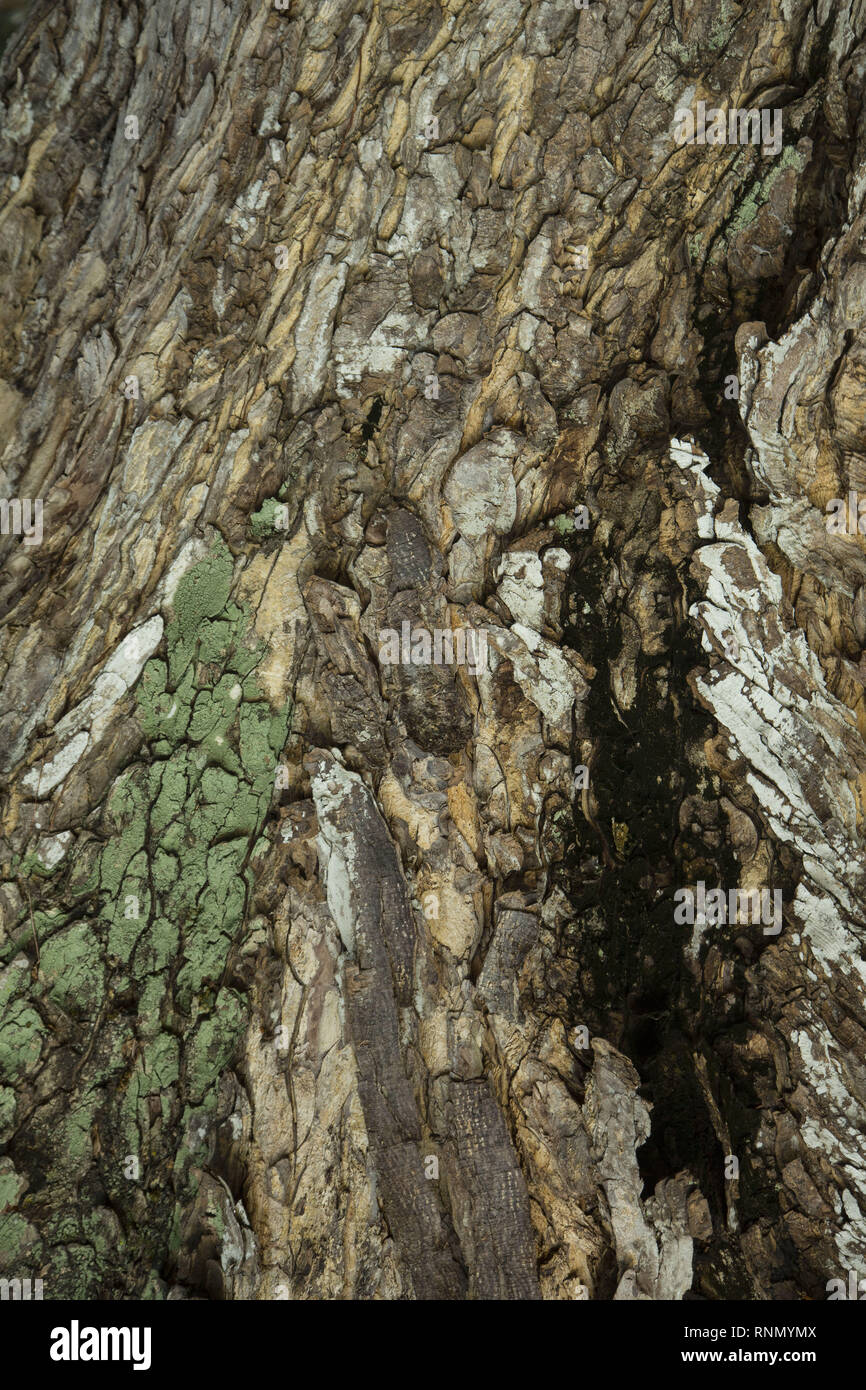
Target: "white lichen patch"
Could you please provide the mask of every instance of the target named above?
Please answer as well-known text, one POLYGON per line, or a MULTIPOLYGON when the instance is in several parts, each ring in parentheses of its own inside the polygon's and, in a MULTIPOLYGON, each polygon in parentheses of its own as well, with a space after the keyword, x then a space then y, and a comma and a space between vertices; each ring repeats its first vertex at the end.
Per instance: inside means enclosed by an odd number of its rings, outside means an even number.
POLYGON ((70 740, 54 758, 29 771, 21 781, 24 787, 40 796, 44 795, 60 784, 88 748, 99 742, 108 727, 116 705, 136 683, 146 662, 153 654, 162 639, 164 625, 161 615, 156 615, 130 633, 120 644, 98 676, 90 693, 55 726, 55 736, 59 741, 70 740))
POLYGON ((353 954, 355 946, 355 914, 352 889, 359 860, 359 848, 351 831, 345 828, 349 818, 341 816, 341 811, 351 797, 355 785, 363 786, 359 777, 334 762, 315 773, 310 782, 319 824, 317 843, 320 867, 326 883, 328 905, 346 951, 353 954))
POLYGON ((673 437, 669 450, 671 460, 681 468, 691 474, 694 487, 694 503, 697 516, 697 524, 698 534, 701 539, 710 539, 716 534, 714 525, 713 514, 716 501, 719 495, 719 488, 711 479, 705 476, 705 470, 709 465, 710 460, 699 448, 690 441, 682 441, 673 437))
POLYGON ((531 628, 516 622, 509 631, 493 626, 487 628, 489 660, 489 670, 478 674, 478 683, 486 704, 491 700, 492 675, 500 659, 504 657, 511 663, 515 679, 526 697, 539 711, 547 722, 562 729, 570 726, 571 712, 576 698, 585 696, 588 688, 574 658, 548 641, 531 628))
POLYGON ((308 408, 324 387, 330 363, 335 318, 345 285, 349 266, 344 262, 333 264, 330 255, 326 255, 314 270, 294 332, 295 358, 291 371, 293 412, 297 414, 308 408))
POLYGON ((62 782, 88 746, 89 739, 87 733, 79 733, 53 758, 27 773, 22 780, 22 786, 40 796, 45 795, 62 782))
POLYGON ((410 346, 414 350, 417 338, 419 343, 417 315, 413 316, 394 310, 388 314, 362 342, 353 335, 349 341, 335 337, 334 360, 336 364, 337 393, 345 397, 353 394, 358 382, 367 374, 393 376, 407 357, 410 346))
POLYGON ((529 664, 521 663, 521 669, 515 668, 515 674, 524 691, 535 703, 549 723, 554 724, 569 716, 579 689, 584 690, 583 678, 569 665, 564 652, 522 624, 516 623, 511 629, 525 644, 534 657, 534 671, 529 664))
POLYGON ((541 560, 534 551, 510 551, 503 555, 497 566, 498 595, 517 621, 539 632, 543 624, 544 608, 544 585, 541 560))
MULTIPOLYGON (((728 507, 725 519, 711 515, 714 485, 702 475, 705 463, 691 447, 672 442, 671 457, 695 478, 700 535, 709 542, 696 552, 692 565, 706 595, 689 612, 701 624, 704 650, 711 656, 710 669, 696 678, 695 689, 727 736, 729 758, 745 760, 744 776, 773 835, 802 858, 803 876, 792 904, 785 904, 798 929, 787 945, 810 988, 802 1003, 801 1026, 790 1035, 791 1067, 817 1097, 822 1123, 810 1117, 800 1132, 804 1143, 850 1177, 842 1227, 833 1233, 842 1264, 862 1248, 866 1230, 866 1169, 862 1157, 862 1139, 856 1124, 857 1097, 866 1085, 861 1062, 839 1047, 822 1016, 819 997, 832 987, 840 972, 866 983, 866 967, 861 959, 857 905, 864 887, 857 791, 864 774, 863 754, 852 713, 828 689, 821 665, 802 634, 785 616, 781 581, 728 507)), ((770 440, 764 462, 785 463, 776 440, 770 440)))
POLYGON ((815 959, 821 964, 829 977, 833 966, 849 971, 854 969, 866 987, 866 964, 860 958, 858 951, 852 951, 851 929, 831 895, 814 893, 807 884, 801 882, 798 886, 794 901, 794 910, 803 924, 802 939, 807 942, 815 959))
POLYGON ((35 853, 45 867, 50 870, 57 866, 65 856, 74 838, 71 831, 65 831, 53 836, 45 836, 39 839, 35 853))
POLYGON ((270 190, 263 180, 257 179, 239 196, 232 208, 227 219, 231 232, 231 239, 234 245, 242 245, 252 234, 260 224, 260 215, 267 205, 270 195, 270 190))
POLYGON ((478 542, 491 532, 505 534, 513 527, 517 513, 517 494, 512 467, 523 442, 522 438, 509 430, 495 430, 478 444, 471 448, 457 460, 445 485, 444 494, 457 529, 468 542, 478 542))

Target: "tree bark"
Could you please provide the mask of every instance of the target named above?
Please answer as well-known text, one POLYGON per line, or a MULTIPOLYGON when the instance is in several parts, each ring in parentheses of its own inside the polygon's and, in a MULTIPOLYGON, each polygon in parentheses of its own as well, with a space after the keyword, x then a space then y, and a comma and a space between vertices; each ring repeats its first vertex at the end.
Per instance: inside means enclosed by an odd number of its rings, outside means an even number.
POLYGON ((32 507, 1 536, 3 821, 0 939, 0 1276, 41 1277, 50 1299, 814 1299, 866 1260, 864 877, 866 554, 862 535, 828 530, 826 504, 866 485, 864 8, 860 0, 539 3, 267 0, 37 0, 0 66, 1 496, 32 507), (699 107, 780 114, 779 142, 677 143, 677 113, 699 107), (677 920, 684 889, 725 892, 722 920, 677 920), (731 889, 781 895, 780 915, 750 916, 731 889))

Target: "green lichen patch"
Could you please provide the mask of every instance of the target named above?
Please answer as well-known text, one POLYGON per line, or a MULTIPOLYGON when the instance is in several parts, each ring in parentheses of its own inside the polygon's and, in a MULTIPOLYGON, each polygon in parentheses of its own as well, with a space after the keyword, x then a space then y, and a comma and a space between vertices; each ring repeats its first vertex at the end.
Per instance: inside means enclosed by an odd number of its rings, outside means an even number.
POLYGON ((791 169, 800 174, 806 167, 806 157, 792 146, 786 146, 765 176, 752 184, 743 200, 739 203, 726 228, 726 235, 729 240, 753 222, 769 200, 774 186, 787 169, 791 169))
POLYGON ((98 1010, 104 988, 104 969, 102 960, 101 943, 95 934, 93 924, 86 920, 74 923, 51 938, 42 949, 40 967, 44 985, 50 996, 69 1014, 90 1017, 98 1010))
POLYGON ((46 1030, 39 1014, 21 998, 14 1000, 4 1009, 0 1023, 0 1080, 9 1081, 18 1080, 34 1070, 40 1059, 46 1030))
POLYGON ((146 743, 141 758, 117 777, 92 834, 71 899, 67 875, 65 907, 44 911, 37 899, 14 926, 0 978, 0 1136, 15 1118, 15 1088, 45 1065, 57 1029, 63 1034, 63 1064, 47 1097, 12 1134, 12 1153, 41 1155, 40 1195, 26 1194, 18 1233, 27 1248, 24 1266, 44 1269, 55 1297, 127 1296, 165 1263, 178 1207, 189 1202, 207 1130, 188 1117, 213 1115, 220 1076, 230 1062, 246 1025, 246 999, 225 983, 232 959, 242 948, 252 888, 251 860, 271 804, 277 757, 288 734, 289 710, 273 715, 254 674, 263 651, 247 642, 248 614, 230 599, 233 559, 222 541, 178 582, 163 653, 148 660, 135 692, 137 714, 146 743), (100 1218, 81 1224, 82 1193, 91 1193, 100 1218), (122 1218, 129 1246, 121 1250, 116 1218, 122 1218), (32 1201, 42 1236, 29 1224, 32 1201), (34 961, 34 938, 42 944, 39 962, 34 961))
POLYGON ((173 600, 173 608, 178 631, 175 640, 190 644, 196 638, 203 620, 219 617, 228 603, 233 573, 233 560, 226 546, 220 540, 211 552, 181 578, 173 600))
POLYGON ((255 539, 260 540, 285 529, 286 508, 276 497, 269 497, 264 500, 259 511, 252 514, 249 519, 250 532, 255 539))
POLYGON ((17 1205, 20 1197, 26 1189, 27 1182, 15 1169, 10 1159, 3 1157, 0 1161, 0 1214, 4 1214, 17 1205))
POLYGON ((37 1232, 20 1213, 11 1212, 0 1216, 0 1272, 5 1274, 15 1272, 15 1277, 21 1277, 22 1262, 33 1245, 37 1232))
POLYGON ((177 1039, 167 1034, 162 1034, 153 1040, 145 1051, 142 1058, 142 1070, 150 1086, 152 1094, 175 1084, 178 1079, 180 1068, 180 1047, 177 1039))
POLYGON ((0 1142, 4 1142, 13 1126, 16 1108, 16 1098, 14 1090, 10 1087, 0 1085, 0 1142))
POLYGON ((245 1023, 245 1008, 242 1000, 235 992, 226 989, 219 992, 215 1011, 200 1024, 186 1053, 186 1087, 189 1098, 195 1104, 201 1104, 213 1087, 236 1047, 245 1023))

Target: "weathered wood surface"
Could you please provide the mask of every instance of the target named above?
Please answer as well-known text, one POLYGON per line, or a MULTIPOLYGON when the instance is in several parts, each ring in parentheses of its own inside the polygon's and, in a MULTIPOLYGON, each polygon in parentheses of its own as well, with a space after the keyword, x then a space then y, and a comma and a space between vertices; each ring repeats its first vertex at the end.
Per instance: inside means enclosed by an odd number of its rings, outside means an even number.
POLYGON ((0 946, 0 1275, 42 1275, 46 1297, 410 1298, 812 1298, 866 1260, 864 877, 866 558, 862 536, 829 535, 824 505, 866 485, 864 7, 862 0, 665 2, 293 0, 282 10, 264 0, 37 0, 0 67, 0 438, 3 498, 43 500, 41 544, 2 535, 0 751, 4 781, 0 946), (782 891, 783 923, 674 924, 675 890, 697 885, 782 891), (676 144, 676 110, 712 106, 781 112, 782 146, 676 144), (381 634, 403 626, 483 633, 484 663, 386 664, 381 634))

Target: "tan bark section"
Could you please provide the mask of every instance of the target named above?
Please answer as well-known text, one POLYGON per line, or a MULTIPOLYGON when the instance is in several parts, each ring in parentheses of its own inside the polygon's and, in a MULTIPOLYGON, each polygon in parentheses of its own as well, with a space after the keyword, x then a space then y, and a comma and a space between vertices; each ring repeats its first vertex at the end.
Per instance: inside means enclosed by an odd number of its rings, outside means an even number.
POLYGON ((863 73, 855 3, 785 5, 511 2, 159 0, 143 5, 40 2, 3 59, 0 406, 3 496, 45 501, 42 544, 2 536, 4 834, 0 982, 0 1134, 15 1195, 0 1231, 0 1270, 46 1272, 58 1295, 358 1299, 808 1297, 866 1252, 856 1146, 863 1110, 862 869, 864 558, 862 539, 828 540, 823 503, 866 483, 863 420, 862 132, 844 85, 863 73), (785 929, 778 939, 738 922, 702 937, 673 924, 673 892, 696 881, 785 889, 785 929), (785 149, 675 144, 673 114, 697 103, 783 110, 785 149), (139 868, 146 913, 128 971, 103 897, 115 846, 129 840, 128 787, 148 801, 139 868), (482 633, 484 668, 384 661, 384 632, 482 633), (207 907, 233 924, 189 986, 190 944, 207 907), (258 731, 293 708, 262 812, 258 731), (48 968, 75 946, 97 987, 63 990, 48 968), (207 880, 182 922, 171 918, 195 853, 206 858, 207 880), (191 700, 189 730, 174 736, 142 710, 169 721, 191 700), (80 1116, 76 1142, 52 1139, 60 1114, 80 1116), (98 887, 82 900, 82 868, 95 865, 98 887), (146 1177, 119 1178, 131 1151, 146 1177))

